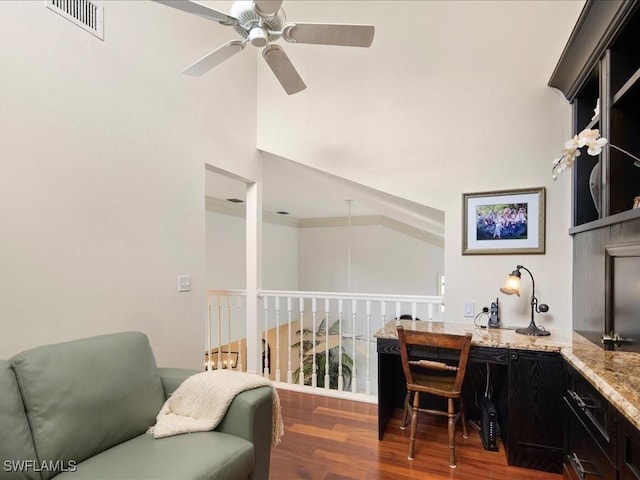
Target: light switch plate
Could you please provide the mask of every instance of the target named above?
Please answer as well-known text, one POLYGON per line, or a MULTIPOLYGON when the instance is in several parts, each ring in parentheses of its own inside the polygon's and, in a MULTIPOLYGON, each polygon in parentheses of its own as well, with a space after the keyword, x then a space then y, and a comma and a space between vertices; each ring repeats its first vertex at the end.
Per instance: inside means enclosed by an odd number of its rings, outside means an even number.
POLYGON ((190 275, 179 275, 178 278, 178 292, 184 292, 191 291, 191 280, 190 275))
POLYGON ((474 315, 474 302, 472 302, 466 301, 468 302, 464 302, 464 317, 473 317, 474 315))

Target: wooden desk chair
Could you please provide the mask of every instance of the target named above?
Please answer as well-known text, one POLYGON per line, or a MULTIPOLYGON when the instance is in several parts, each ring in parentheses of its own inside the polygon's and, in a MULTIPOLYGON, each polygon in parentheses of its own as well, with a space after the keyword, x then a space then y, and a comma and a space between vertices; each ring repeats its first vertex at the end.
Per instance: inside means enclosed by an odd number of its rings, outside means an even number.
POLYGON ((406 380, 407 393, 402 427, 406 427, 409 411, 411 415, 411 426, 408 458, 413 460, 418 416, 418 412, 448 416, 449 458, 450 467, 455 468, 456 464, 455 451, 455 429, 458 418, 462 417, 463 437, 468 438, 462 394, 462 386, 465 374, 471 343, 472 334, 460 335, 445 334, 407 330, 398 325, 397 330, 403 369, 406 380), (416 353, 420 346, 436 347, 440 349, 445 349, 458 359, 448 362, 427 360, 416 358, 416 353), (427 393, 447 399, 447 411, 435 409, 420 408, 420 393, 427 393), (456 411, 456 402, 459 407, 456 411))

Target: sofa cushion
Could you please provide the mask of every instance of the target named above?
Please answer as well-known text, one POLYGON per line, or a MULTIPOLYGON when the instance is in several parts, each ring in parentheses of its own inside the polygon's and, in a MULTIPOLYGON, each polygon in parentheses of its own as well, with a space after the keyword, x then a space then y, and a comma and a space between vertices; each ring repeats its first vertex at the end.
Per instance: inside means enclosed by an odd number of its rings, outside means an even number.
MULTIPOLYGON (((78 463, 106 449, 144 433, 155 421, 155 417, 164 402, 164 392, 147 336, 138 332, 126 332, 95 337, 39 347, 21 353, 10 359, 20 388, 32 431, 35 449, 40 462, 78 463)), ((43 471, 42 476, 44 480, 52 477, 58 471, 43 471)))
POLYGON ((219 432, 199 432, 158 439, 149 434, 144 434, 101 453, 79 464, 76 470, 60 474, 55 480, 93 480, 102 479, 153 480, 171 479, 226 480, 245 479, 249 477, 254 467, 254 447, 252 443, 239 437, 219 432))
POLYGON ((40 477, 33 467, 36 456, 29 426, 14 373, 8 361, 0 360, 0 431, 3 439, 0 443, 0 478, 15 479, 39 479, 40 477))

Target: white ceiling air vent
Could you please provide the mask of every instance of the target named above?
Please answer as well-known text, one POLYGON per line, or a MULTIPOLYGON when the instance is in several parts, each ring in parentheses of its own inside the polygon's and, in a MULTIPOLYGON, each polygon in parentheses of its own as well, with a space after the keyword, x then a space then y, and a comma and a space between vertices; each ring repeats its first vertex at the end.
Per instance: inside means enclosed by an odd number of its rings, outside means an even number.
POLYGON ((97 5, 87 0, 45 0, 47 7, 70 21, 80 27, 94 35, 102 40, 104 39, 103 18, 103 7, 97 5))

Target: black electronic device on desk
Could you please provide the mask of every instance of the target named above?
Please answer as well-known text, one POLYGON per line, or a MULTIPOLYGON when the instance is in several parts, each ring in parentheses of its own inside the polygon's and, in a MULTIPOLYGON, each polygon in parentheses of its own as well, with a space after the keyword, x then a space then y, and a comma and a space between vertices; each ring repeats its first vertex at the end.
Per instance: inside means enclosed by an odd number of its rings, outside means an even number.
POLYGON ((500 326, 499 313, 499 302, 497 297, 496 301, 491 303, 490 315, 487 327, 491 328, 497 328, 500 326))

